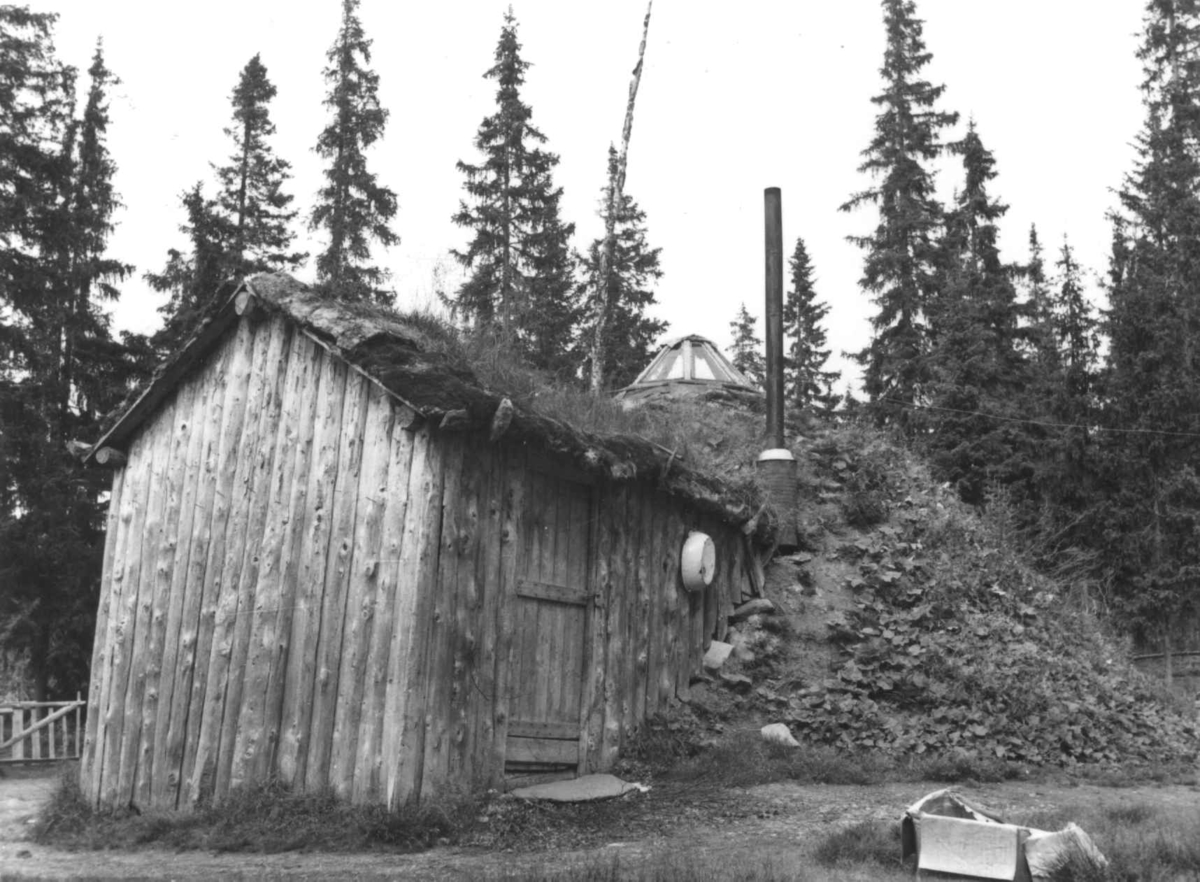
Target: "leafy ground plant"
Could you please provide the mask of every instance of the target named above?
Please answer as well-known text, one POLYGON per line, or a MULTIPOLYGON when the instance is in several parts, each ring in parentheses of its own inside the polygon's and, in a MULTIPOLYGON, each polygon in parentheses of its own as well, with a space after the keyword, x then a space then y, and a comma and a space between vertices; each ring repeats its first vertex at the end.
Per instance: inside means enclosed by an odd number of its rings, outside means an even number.
POLYGON ((812 448, 813 481, 819 487, 839 487, 844 501, 869 490, 884 494, 888 520, 873 527, 849 517, 841 535, 829 534, 827 552, 852 571, 837 591, 847 598, 848 608, 828 619, 828 638, 839 658, 827 677, 790 688, 771 710, 801 737, 850 751, 957 756, 977 768, 985 761, 1066 766, 1193 760, 1200 744, 1195 719, 1164 699, 1156 685, 1131 667, 1122 648, 1093 617, 1069 602, 1071 586, 1031 567, 1003 521, 1001 508, 984 515, 966 507, 948 489, 934 485, 922 463, 860 426, 828 431, 812 448))

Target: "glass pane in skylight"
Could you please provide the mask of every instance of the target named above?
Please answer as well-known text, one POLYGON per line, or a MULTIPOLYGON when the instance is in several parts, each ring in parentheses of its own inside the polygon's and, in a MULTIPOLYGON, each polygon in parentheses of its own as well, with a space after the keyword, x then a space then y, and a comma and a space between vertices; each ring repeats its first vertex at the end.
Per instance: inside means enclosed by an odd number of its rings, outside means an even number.
POLYGON ((644 381, 652 381, 663 380, 674 377, 680 377, 682 373, 682 368, 679 350, 675 349, 667 352, 650 373, 646 376, 644 381))

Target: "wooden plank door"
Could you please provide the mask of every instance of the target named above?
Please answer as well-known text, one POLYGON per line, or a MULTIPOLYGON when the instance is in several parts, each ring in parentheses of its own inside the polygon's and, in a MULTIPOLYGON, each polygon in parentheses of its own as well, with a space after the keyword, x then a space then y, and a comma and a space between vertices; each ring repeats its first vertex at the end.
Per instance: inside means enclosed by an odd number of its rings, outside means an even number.
POLYGON ((542 772, 572 768, 578 766, 583 713, 582 698, 592 592, 588 583, 592 488, 587 484, 532 470, 528 484, 526 525, 514 596, 513 668, 510 673, 510 695, 505 770, 509 774, 542 772))

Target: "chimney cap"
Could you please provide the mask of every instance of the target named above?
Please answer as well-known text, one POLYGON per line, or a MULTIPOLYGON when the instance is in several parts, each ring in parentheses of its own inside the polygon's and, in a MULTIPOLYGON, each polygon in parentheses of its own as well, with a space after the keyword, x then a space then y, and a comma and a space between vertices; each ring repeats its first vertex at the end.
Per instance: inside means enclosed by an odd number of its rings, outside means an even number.
POLYGON ((773 461, 794 461, 795 458, 791 451, 785 448, 772 448, 763 451, 758 458, 758 462, 773 461))

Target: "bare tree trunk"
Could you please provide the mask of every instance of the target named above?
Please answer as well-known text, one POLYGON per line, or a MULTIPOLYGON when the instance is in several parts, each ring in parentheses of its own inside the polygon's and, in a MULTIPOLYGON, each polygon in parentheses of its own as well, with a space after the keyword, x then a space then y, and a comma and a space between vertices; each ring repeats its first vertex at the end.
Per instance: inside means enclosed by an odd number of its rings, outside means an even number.
POLYGON ((622 145, 618 157, 615 171, 610 177, 605 215, 605 236, 599 262, 599 310, 597 318, 591 355, 591 388, 594 393, 602 390, 604 385, 604 364, 607 357, 605 340, 613 308, 611 278, 617 214, 621 203, 626 174, 628 148, 631 134, 634 107, 641 76, 652 7, 652 0, 648 1, 638 59, 631 80, 622 136, 622 145))

